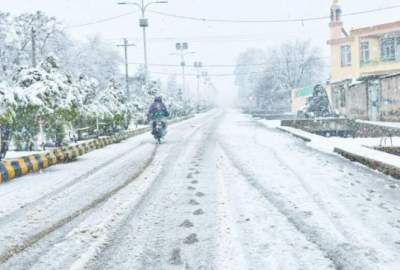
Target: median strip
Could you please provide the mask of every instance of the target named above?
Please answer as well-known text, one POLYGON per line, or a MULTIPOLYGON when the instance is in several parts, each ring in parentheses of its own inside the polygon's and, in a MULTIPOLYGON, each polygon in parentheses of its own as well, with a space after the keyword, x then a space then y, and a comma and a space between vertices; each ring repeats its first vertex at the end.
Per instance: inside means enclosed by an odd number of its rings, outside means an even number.
MULTIPOLYGON (((87 142, 65 147, 58 148, 45 152, 26 156, 11 160, 5 160, 0 163, 0 184, 9 182, 16 178, 24 176, 32 173, 36 173, 49 167, 57 164, 69 162, 76 160, 78 157, 95 150, 103 148, 111 144, 118 143, 129 138, 149 132, 150 128, 135 129, 137 130, 124 131, 114 135, 100 138, 87 142)), ((169 121, 170 124, 172 124, 186 120, 194 116, 192 115, 187 116, 169 121)))

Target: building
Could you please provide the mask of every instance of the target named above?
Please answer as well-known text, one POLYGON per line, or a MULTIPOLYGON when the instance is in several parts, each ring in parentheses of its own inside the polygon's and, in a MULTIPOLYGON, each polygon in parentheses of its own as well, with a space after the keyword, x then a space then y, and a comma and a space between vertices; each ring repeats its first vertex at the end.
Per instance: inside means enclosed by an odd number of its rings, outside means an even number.
POLYGON ((386 84, 387 78, 396 74, 400 74, 400 21, 356 29, 352 29, 349 33, 344 29, 342 19, 342 11, 337 0, 334 1, 331 7, 330 38, 328 42, 331 53, 330 60, 331 66, 330 83, 328 89, 332 105, 339 113, 350 118, 359 118, 367 120, 400 120, 390 115, 400 109, 400 96, 396 94, 399 90, 398 80, 392 80, 390 86, 386 84), (394 93, 383 92, 382 87, 389 89, 394 93))

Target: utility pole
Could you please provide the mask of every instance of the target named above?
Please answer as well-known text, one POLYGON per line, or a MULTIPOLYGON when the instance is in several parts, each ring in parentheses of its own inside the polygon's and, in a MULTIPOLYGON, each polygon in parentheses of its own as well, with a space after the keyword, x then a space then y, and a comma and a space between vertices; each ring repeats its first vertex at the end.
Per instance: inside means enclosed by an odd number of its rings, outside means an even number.
POLYGON ((36 31, 32 26, 31 31, 31 43, 32 49, 31 47, 32 53, 32 57, 31 55, 32 61, 32 67, 35 68, 37 67, 36 52, 36 31))
POLYGON ((128 53, 128 47, 135 46, 137 45, 133 44, 129 44, 127 38, 125 38, 123 39, 124 43, 122 44, 117 45, 117 47, 124 47, 125 68, 125 74, 126 86, 126 90, 127 100, 129 101, 131 97, 130 93, 129 84, 129 72, 128 53))

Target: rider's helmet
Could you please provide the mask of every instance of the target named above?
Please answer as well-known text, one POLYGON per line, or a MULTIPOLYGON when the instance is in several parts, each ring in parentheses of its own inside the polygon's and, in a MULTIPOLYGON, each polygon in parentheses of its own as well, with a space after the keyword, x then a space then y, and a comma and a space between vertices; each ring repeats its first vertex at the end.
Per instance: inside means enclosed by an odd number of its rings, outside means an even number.
POLYGON ((156 98, 155 96, 154 102, 162 102, 162 97, 161 96, 157 96, 156 98))

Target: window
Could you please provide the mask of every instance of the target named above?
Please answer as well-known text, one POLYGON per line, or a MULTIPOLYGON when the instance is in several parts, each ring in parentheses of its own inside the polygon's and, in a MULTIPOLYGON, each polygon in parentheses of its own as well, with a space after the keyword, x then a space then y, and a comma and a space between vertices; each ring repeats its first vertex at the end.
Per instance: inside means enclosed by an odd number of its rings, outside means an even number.
POLYGON ((370 58, 369 43, 368 41, 364 41, 360 43, 360 54, 361 64, 368 64, 370 62, 370 58))
POLYGON ((341 65, 342 67, 347 66, 351 66, 351 46, 349 45, 345 45, 341 47, 341 65))
POLYGON ((384 61, 392 61, 396 60, 396 39, 393 37, 389 37, 391 38, 385 38, 381 39, 381 60, 384 61))

